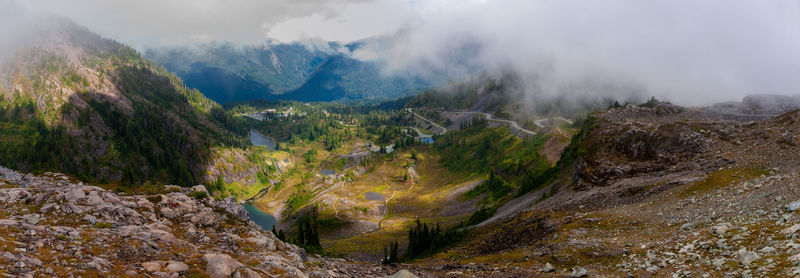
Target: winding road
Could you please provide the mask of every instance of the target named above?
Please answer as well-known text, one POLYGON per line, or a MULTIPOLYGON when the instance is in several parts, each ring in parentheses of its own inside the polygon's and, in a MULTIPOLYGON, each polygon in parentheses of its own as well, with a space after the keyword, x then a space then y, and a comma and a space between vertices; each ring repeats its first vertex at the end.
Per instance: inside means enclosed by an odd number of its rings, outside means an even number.
MULTIPOLYGON (((517 130, 523 133, 530 135, 536 135, 537 133, 533 131, 523 128, 518 122, 504 119, 497 119, 491 114, 483 112, 467 111, 469 112, 456 112, 442 111, 445 113, 451 113, 472 114, 476 114, 484 116, 487 120, 491 121, 507 123, 512 130, 517 130)), ((544 128, 544 126, 537 122, 538 120, 534 122, 539 128, 544 128)))
MULTIPOLYGON (((407 108, 407 111, 426 122, 430 123, 433 126, 441 130, 440 131, 435 134, 440 135, 445 134, 448 130, 444 127, 420 115, 415 112, 410 108, 407 108)), ((418 129, 415 128, 416 131, 421 134, 418 129)))
MULTIPOLYGON (((495 118, 494 115, 488 113, 475 111, 449 111, 415 108, 407 108, 406 110, 415 116, 443 131, 436 134, 440 135, 446 133, 447 129, 444 127, 414 112, 413 109, 429 111, 436 111, 441 113, 462 114, 469 114, 480 115, 484 117, 489 121, 501 122, 508 124, 511 129, 529 135, 536 135, 538 132, 526 129, 516 121, 495 118)), ((544 122, 550 120, 550 118, 540 119, 534 120, 535 125, 540 128, 545 128, 544 122)), ((562 117, 554 117, 553 120, 559 120, 573 125, 573 121, 562 117)), ((410 127, 414 129, 420 136, 425 135, 414 127, 410 127)))

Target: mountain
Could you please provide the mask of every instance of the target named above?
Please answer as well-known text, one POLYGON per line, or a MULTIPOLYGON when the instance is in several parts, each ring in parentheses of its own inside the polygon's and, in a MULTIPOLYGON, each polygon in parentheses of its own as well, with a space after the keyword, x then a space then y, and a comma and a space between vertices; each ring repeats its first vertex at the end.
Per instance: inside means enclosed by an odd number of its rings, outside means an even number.
POLYGON ((156 48, 147 50, 145 56, 163 65, 167 70, 174 72, 184 80, 188 86, 198 89, 215 101, 222 103, 261 99, 277 99, 311 101, 328 101, 374 99, 392 99, 413 94, 435 85, 442 84, 444 79, 409 75, 388 75, 381 72, 380 65, 376 62, 368 62, 352 58, 349 53, 361 46, 358 42, 345 45, 334 42, 304 42, 284 43, 268 42, 261 46, 235 45, 228 43, 216 43, 200 44, 188 47, 174 47, 156 48))
POLYGON ((575 118, 583 117, 591 112, 601 110, 611 106, 615 103, 640 103, 644 101, 644 90, 637 87, 613 83, 591 82, 572 84, 569 88, 561 89, 555 92, 549 91, 542 88, 543 84, 538 83, 536 77, 525 77, 512 70, 503 70, 496 72, 487 72, 473 75, 466 79, 443 86, 431 89, 412 97, 405 99, 406 106, 410 107, 456 111, 474 111, 485 112, 504 117, 521 120, 551 115, 575 118))
POLYGON ((15 39, 7 41, 0 64, 0 134, 4 135, 0 143, 0 164, 25 171, 59 171, 73 175, 83 180, 130 185, 151 181, 184 185, 193 185, 206 179, 206 165, 213 155, 212 146, 237 146, 245 144, 238 134, 246 134, 246 130, 217 104, 198 91, 185 86, 181 80, 157 64, 145 59, 133 49, 121 43, 104 38, 69 20, 60 18, 21 19, 13 25, 23 31, 15 39))
POLYGON ((708 110, 722 115, 735 116, 750 119, 762 119, 774 116, 795 110, 800 109, 800 96, 796 95, 792 96, 761 94, 759 95, 749 95, 744 97, 740 103, 734 101, 715 104, 709 107, 708 110))
POLYGON ((432 83, 420 77, 389 75, 381 74, 379 66, 373 63, 366 63, 340 55, 335 55, 329 57, 317 67, 307 80, 297 88, 289 91, 279 97, 280 99, 306 101, 326 101, 359 100, 363 99, 372 100, 379 100, 394 99, 415 94, 432 85, 432 83))
POLYGON ((229 43, 197 44, 190 47, 178 47, 146 50, 145 56, 164 65, 166 69, 179 75, 188 85, 206 93, 208 97, 222 103, 268 98, 274 95, 283 93, 301 85, 330 54, 332 45, 327 45, 323 48, 314 48, 305 46, 299 43, 287 44, 268 43, 262 46, 239 46, 229 43))

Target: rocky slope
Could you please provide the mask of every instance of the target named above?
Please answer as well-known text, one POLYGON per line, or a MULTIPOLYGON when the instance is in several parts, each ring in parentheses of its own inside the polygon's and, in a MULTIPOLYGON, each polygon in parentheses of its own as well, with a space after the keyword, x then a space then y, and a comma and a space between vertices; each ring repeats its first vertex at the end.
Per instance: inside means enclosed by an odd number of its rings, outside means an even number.
POLYGON ((210 198, 194 198, 186 195, 198 196, 206 189, 202 186, 188 188, 168 187, 169 193, 153 195, 119 195, 101 188, 72 182, 70 178, 61 174, 47 173, 41 175, 21 174, 0 166, 0 205, 3 213, 0 222, 0 243, 3 251, 0 255, 0 272, 12 275, 29 276, 153 276, 160 277, 199 274, 206 274, 211 277, 225 277, 238 274, 242 277, 279 276, 304 276, 314 271, 305 265, 306 256, 302 249, 282 242, 247 219, 247 212, 234 200, 214 201, 210 198))
POLYGON ((551 183, 521 198, 538 199, 526 210, 473 232, 471 239, 450 251, 416 265, 445 276, 453 269, 476 263, 471 270, 457 269, 462 275, 491 275, 513 277, 547 276, 676 277, 792 277, 800 274, 800 245, 797 241, 800 229, 800 198, 798 169, 800 121, 800 111, 794 111, 760 121, 743 121, 701 109, 685 108, 662 102, 652 102, 642 105, 617 108, 593 115, 562 156, 562 171, 551 183))
POLYGON ((294 245, 278 240, 270 231, 266 231, 249 220, 247 212, 233 197, 217 201, 205 196, 206 188, 201 185, 189 188, 166 186, 163 192, 143 195, 128 195, 85 184, 63 174, 49 172, 39 175, 20 173, 0 166, 0 276, 9 277, 287 277, 385 277, 394 273, 396 277, 416 277, 397 266, 383 266, 373 263, 355 262, 306 254, 304 250, 294 245))

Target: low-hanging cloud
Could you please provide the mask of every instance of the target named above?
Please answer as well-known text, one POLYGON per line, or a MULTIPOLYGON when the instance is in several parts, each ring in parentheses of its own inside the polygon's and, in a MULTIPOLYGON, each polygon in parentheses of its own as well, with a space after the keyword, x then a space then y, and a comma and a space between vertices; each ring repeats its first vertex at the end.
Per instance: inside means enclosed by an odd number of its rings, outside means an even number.
MULTIPOLYGON (((571 0, 509 0, 505 1, 487 1, 453 9, 444 8, 431 13, 392 36, 376 40, 353 54, 360 59, 381 61, 386 64, 387 72, 417 72, 448 71, 458 75, 480 69, 487 70, 512 69, 529 82, 530 90, 547 95, 563 94, 565 89, 588 83, 627 84, 621 87, 643 88, 649 94, 681 104, 697 105, 720 101, 738 99, 745 95, 762 93, 793 94, 800 93, 800 32, 800 1, 774 1, 720 0, 702 1, 680 0, 658 1, 614 0, 587 1, 571 0)), ((605 89, 619 87, 602 85, 605 89)))
MULTIPOLYGON (((0 15, 9 10, 4 4, 15 3, 32 11, 44 11, 69 17, 101 35, 119 40, 142 50, 149 46, 186 45, 198 42, 229 41, 235 44, 263 45, 265 41, 275 37, 280 41, 300 41, 339 40, 345 42, 366 38, 364 46, 352 54, 354 58, 379 62, 387 72, 422 76, 462 78, 481 72, 506 72, 511 69, 526 83, 528 95, 611 94, 629 88, 682 104, 696 105, 738 99, 747 94, 800 94, 800 74, 800 2, 793 0, 758 1, 752 0, 669 0, 657 1, 623 0, 343 0, 330 1, 316 0, 159 0, 117 1, 95 0, 0 0, 0 15)), ((16 24, 0 24, 0 38, 19 32, 16 24)), ((0 17, 0 23, 7 22, 14 13, 0 17)))

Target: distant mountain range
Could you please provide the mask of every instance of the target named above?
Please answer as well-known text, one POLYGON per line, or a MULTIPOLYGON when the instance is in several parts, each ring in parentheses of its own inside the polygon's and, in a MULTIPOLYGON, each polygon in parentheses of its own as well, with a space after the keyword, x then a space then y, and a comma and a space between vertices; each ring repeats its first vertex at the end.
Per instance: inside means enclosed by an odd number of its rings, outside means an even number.
POLYGON ((286 43, 268 42, 262 45, 236 45, 229 43, 210 43, 187 46, 150 49, 145 52, 146 57, 159 63, 182 78, 188 86, 196 88, 212 99, 220 103, 243 101, 258 99, 281 99, 307 101, 379 100, 392 99, 412 95, 445 82, 445 78, 391 75, 382 74, 377 63, 358 60, 350 57, 349 53, 360 47, 360 43, 342 44, 334 42, 302 42, 286 43))

